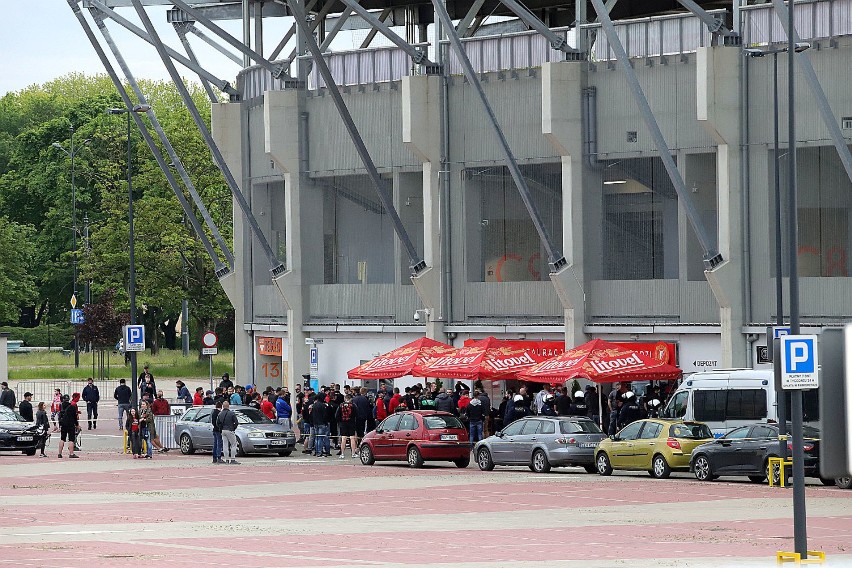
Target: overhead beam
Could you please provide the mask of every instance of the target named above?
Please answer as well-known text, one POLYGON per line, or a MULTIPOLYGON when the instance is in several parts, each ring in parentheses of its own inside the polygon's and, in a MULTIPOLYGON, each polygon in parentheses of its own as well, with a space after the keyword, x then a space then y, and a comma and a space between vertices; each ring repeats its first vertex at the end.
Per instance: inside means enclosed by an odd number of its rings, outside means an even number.
POLYGON ((710 32, 715 36, 720 36, 724 38, 738 38, 739 34, 727 28, 721 18, 716 17, 710 14, 693 0, 677 0, 679 4, 685 7, 705 24, 710 32))
POLYGON ((267 259, 271 276, 273 280, 285 272, 286 268, 277 257, 259 226, 253 213, 228 166, 211 133, 193 100, 188 90, 168 54, 140 0, 132 0, 135 9, 147 32, 154 41, 154 46, 167 70, 175 87, 182 99, 211 153, 214 161, 222 173, 229 188, 252 232, 267 259))
MULTIPOLYGON (((208 80, 219 89, 233 97, 240 97, 240 92, 233 87, 226 81, 220 79, 200 66, 194 63, 188 58, 166 46, 165 48, 167 55, 191 71, 208 80)), ((83 7, 88 8, 94 7, 114 21, 141 39, 154 46, 154 42, 149 34, 98 0, 84 0, 83 7)))
POLYGON ((311 54, 313 62, 323 79, 341 118, 372 181, 383 207, 388 214, 398 237, 409 257, 412 276, 418 275, 427 268, 426 263, 417 252, 405 228, 393 203, 393 199, 380 175, 348 110, 320 49, 308 26, 305 14, 297 0, 287 0, 290 8, 293 13, 297 24, 311 54))
POLYGON ((461 37, 466 37, 465 33, 471 23, 477 15, 484 4, 486 0, 475 0, 466 14, 459 23, 456 28, 461 37))
POLYGON ((390 27, 370 12, 364 8, 355 0, 341 0, 352 10, 371 24, 374 29, 378 31, 410 56, 412 60, 415 64, 430 64, 425 52, 415 47, 408 43, 396 33, 392 31, 390 27))
POLYGON ((353 13, 351 9, 347 7, 336 20, 331 30, 326 35, 320 47, 321 51, 326 52, 337 34, 340 32, 348 18, 353 13))
POLYGON ((460 38, 444 5, 442 0, 431 0, 437 15, 463 68, 466 79, 474 88, 487 115, 487 119, 497 137, 509 170, 517 188, 548 255, 549 263, 552 273, 557 272, 567 266, 567 262, 552 236, 545 226, 537 207, 532 199, 529 188, 493 110, 485 94, 480 81, 465 51, 460 38))
POLYGON ((667 144, 640 84, 607 10, 602 0, 591 0, 600 20, 601 25, 609 43, 626 77, 628 86, 652 138, 660 158, 677 193, 679 202, 684 208, 687 218, 695 233, 704 254, 705 270, 711 270, 722 263, 723 259, 716 246, 710 239, 691 196, 677 167, 667 144))
MULTIPOLYGON (((360 49, 364 49, 368 48, 372 41, 378 33, 378 29, 376 27, 372 27, 364 40, 360 45, 360 49)), ((378 19, 380 22, 384 23, 388 16, 392 13, 393 9, 391 8, 385 8, 381 13, 378 19)))
POLYGON ((499 0, 528 26, 536 31, 547 39, 553 49, 562 51, 566 53, 579 53, 576 49, 572 47, 567 43, 567 39, 558 35, 554 32, 536 16, 530 12, 527 8, 515 0, 499 0))
MULTIPOLYGON (((190 60, 198 66, 199 62, 187 37, 187 26, 192 24, 174 23, 172 24, 190 60)), ((202 77, 199 77, 203 87, 209 98, 212 103, 218 103, 218 98, 211 86, 210 82, 202 77)))
MULTIPOLYGON (((222 262, 203 230, 161 153, 139 113, 129 111, 135 105, 113 66, 85 18, 77 0, 67 0, 69 5, 109 76, 148 146, 166 177, 194 230, 214 264, 217 278, 221 279, 231 272, 233 267, 233 257, 226 244, 222 243, 222 249, 228 259, 228 266, 222 262)), ((113 50, 117 60, 125 71, 128 80, 135 90, 138 87, 123 58, 112 40, 104 23, 102 14, 94 13, 95 21, 106 41, 113 50)), ((147 114, 155 128, 160 128, 152 109, 147 114)), ((144 97, 140 97, 139 102, 144 104, 144 97)))

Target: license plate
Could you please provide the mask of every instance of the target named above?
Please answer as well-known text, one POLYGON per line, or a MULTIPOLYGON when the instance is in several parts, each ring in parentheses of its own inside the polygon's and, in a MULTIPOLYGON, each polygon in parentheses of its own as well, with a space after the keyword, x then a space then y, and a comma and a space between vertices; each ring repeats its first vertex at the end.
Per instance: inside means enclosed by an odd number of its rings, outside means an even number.
POLYGON ((17 441, 22 442, 33 441, 35 437, 31 436, 19 436, 18 438, 17 436, 17 441))
POLYGON ((596 447, 597 444, 593 442, 589 443, 583 443, 579 444, 579 447, 582 448, 592 448, 596 447))
POLYGON ((444 441, 454 441, 458 440, 458 435, 454 434, 442 434, 441 436, 441 440, 444 441))
POLYGON ((271 445, 285 445, 285 441, 283 440, 272 440, 271 443, 271 445))

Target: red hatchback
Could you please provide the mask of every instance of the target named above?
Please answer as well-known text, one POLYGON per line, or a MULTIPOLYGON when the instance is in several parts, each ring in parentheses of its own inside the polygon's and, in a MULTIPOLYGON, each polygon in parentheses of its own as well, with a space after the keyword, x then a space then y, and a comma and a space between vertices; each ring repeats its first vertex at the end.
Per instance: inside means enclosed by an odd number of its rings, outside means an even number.
POLYGON ((378 461, 407 461, 411 467, 421 467, 425 461, 450 461, 460 468, 466 468, 470 462, 470 447, 468 434, 458 418, 447 412, 425 411, 402 412, 393 414, 380 423, 375 430, 365 435, 360 447, 360 459, 363 465, 371 465, 378 461))

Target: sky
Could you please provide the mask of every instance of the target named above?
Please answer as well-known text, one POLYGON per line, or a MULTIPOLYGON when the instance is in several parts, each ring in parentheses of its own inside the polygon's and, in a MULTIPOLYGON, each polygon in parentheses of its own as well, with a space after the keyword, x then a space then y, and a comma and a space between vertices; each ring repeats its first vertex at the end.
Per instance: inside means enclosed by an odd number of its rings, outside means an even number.
MULTIPOLYGON (((41 84, 72 72, 91 74, 105 73, 104 69, 66 0, 0 0, 3 10, 0 19, 0 97, 12 91, 19 91, 33 84, 41 84)), ((113 22, 108 21, 107 26, 137 79, 168 79, 168 74, 154 49, 113 22)), ((232 82, 241 68, 196 38, 191 37, 190 41, 203 67, 223 79, 232 82)), ((171 25, 166 23, 166 6, 148 7, 148 14, 165 43, 179 52, 184 53, 178 38, 171 25)), ((289 18, 265 18, 264 33, 267 53, 293 22, 289 18)), ((340 34, 333 46, 336 50, 349 49, 365 33, 340 34)), ((237 37, 241 37, 240 22, 222 22, 218 24, 237 37)), ((141 26, 132 7, 118 10, 121 15, 141 26)), ((195 80, 195 75, 178 64, 178 71, 195 80)), ((86 17, 103 46, 102 38, 91 19, 86 17)))

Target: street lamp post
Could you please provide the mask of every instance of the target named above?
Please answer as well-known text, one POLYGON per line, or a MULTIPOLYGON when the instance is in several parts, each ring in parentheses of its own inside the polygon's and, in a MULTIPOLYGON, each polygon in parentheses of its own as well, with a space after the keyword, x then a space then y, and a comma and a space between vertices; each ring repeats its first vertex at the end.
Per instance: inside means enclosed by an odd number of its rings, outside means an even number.
MULTIPOLYGON (((130 312, 130 325, 136 324, 135 248, 134 221, 134 203, 132 189, 131 113, 144 113, 151 109, 149 105, 136 105, 131 108, 108 108, 108 114, 127 114, 127 161, 126 165, 127 173, 129 236, 129 290, 130 312)), ((132 395, 132 408, 138 408, 137 363, 137 355, 135 351, 130 351, 132 395)), ((125 350, 129 346, 125 345, 125 350)))
MULTIPOLYGON (((85 139, 79 146, 75 146, 75 142, 74 135, 75 131, 73 125, 70 128, 70 151, 66 150, 59 142, 52 143, 51 146, 61 151, 70 158, 71 163, 70 168, 72 196, 72 225, 73 257, 72 296, 75 300, 71 303, 76 303, 77 281, 78 277, 77 236, 76 199, 75 170, 75 157, 79 151, 91 142, 91 139, 85 139)), ((75 368, 79 368, 79 333, 75 325, 74 349, 75 359, 75 368)))
MULTIPOLYGON (((794 335, 799 333, 797 254, 798 247, 797 222, 796 157, 794 87, 794 55, 810 48, 809 43, 794 43, 795 36, 790 34, 788 45, 782 48, 764 49, 745 49, 745 53, 751 57, 773 56, 774 148, 775 222, 776 294, 777 324, 783 326, 782 248, 782 233, 779 149, 778 53, 789 53, 788 74, 789 104, 788 109, 789 133, 788 200, 790 263, 790 332, 794 335)), ((793 481, 794 533, 795 549, 803 558, 807 558, 807 534, 806 536, 803 455, 802 397, 801 390, 793 390, 792 395, 793 481)), ((785 440, 787 436, 787 413, 785 393, 777 391, 781 381, 781 363, 780 342, 768 337, 768 341, 773 340, 773 361, 778 409, 779 437, 785 440)), ((789 11, 789 29, 793 30, 793 6, 791 1, 789 11)), ((782 458, 787 459, 787 444, 782 441, 780 448, 782 458)))

